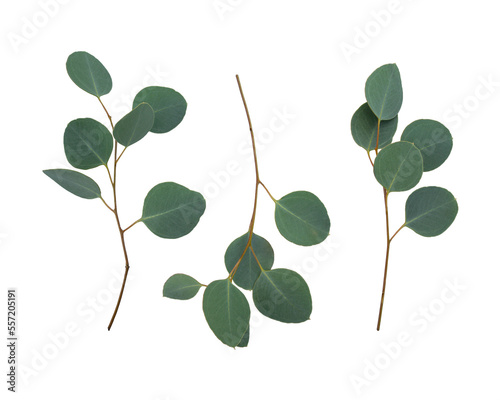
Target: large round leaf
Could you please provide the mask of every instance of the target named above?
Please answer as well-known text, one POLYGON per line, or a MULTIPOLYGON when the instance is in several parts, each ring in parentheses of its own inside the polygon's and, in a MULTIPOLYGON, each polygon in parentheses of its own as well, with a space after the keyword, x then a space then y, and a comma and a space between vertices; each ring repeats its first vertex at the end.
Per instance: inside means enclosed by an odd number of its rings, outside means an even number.
POLYGON ((135 143, 142 139, 152 128, 154 121, 154 112, 150 105, 146 103, 141 103, 119 121, 117 122, 113 131, 113 134, 118 143, 126 147, 135 143))
POLYGON ((174 299, 185 300, 193 298, 198 292, 202 285, 196 280, 190 276, 183 274, 173 274, 165 283, 163 289, 163 296, 174 299))
POLYGON ((263 271, 255 284, 253 292, 253 299, 256 306, 259 311, 266 316, 275 320, 287 323, 299 323, 308 320, 312 311, 312 301, 309 289, 307 284, 299 274, 291 270, 285 269, 276 269, 269 271, 263 271))
MULTIPOLYGON (((264 270, 271 270, 274 260, 274 252, 269 242, 265 239, 253 233, 251 243, 253 251, 249 248, 246 250, 235 274, 233 280, 237 285, 244 289, 251 290, 253 287, 261 272, 260 264, 264 270)), ((225 257, 226 270, 230 273, 242 255, 247 243, 249 234, 246 233, 233 241, 226 250, 225 257)))
POLYGON ((112 80, 109 73, 99 60, 87 52, 79 51, 81 52, 74 52, 68 57, 66 65, 67 72, 72 81, 79 87, 85 91, 95 96, 99 97, 110 92, 112 88, 112 80))
POLYGON ((104 125, 93 119, 89 118, 75 119, 69 123, 64 134, 64 147, 66 156, 68 161, 73 167, 86 170, 102 165, 106 165, 113 150, 113 139, 110 132, 104 125))
POLYGON ((186 112, 187 104, 185 99, 181 94, 170 88, 154 86, 150 86, 143 89, 137 94, 134 100, 133 105, 134 109, 139 103, 146 102, 154 109, 154 123, 151 131, 155 133, 165 133, 170 131, 176 127, 182 120, 186 112))
MULTIPOLYGON (((377 139, 378 119, 370 108, 368 103, 364 103, 354 114, 351 120, 351 131, 354 141, 361 147, 368 151, 376 149, 377 139)), ((385 121, 381 121, 380 126, 378 148, 380 149, 391 143, 397 128, 398 118, 397 116, 392 119, 385 121)))
POLYGON ((64 169, 53 169, 49 170, 44 170, 43 172, 62 187, 71 193, 82 198, 89 199, 93 199, 101 197, 101 192, 97 183, 89 177, 76 171, 64 169))
POLYGON ((243 293, 227 279, 215 281, 208 285, 204 293, 203 300, 203 311, 208 324, 218 339, 230 347, 234 347, 240 344, 249 327, 250 313, 250 308, 247 300, 243 293))
POLYGON ((330 228, 330 220, 326 209, 322 202, 312 193, 305 191, 297 191, 286 195, 276 202, 275 213, 275 219, 277 227, 282 236, 291 242, 299 245, 308 246, 320 243, 328 236, 330 228))
POLYGON ((373 72, 366 81, 365 90, 365 96, 370 107, 376 116, 382 120, 389 120, 395 118, 399 112, 403 101, 403 95, 401 79, 399 70, 396 64, 387 64, 380 67, 373 72))
POLYGON ((423 187, 413 192, 408 198, 406 204, 406 226, 422 236, 429 237, 440 235, 452 224, 458 212, 458 205, 456 200, 452 194, 445 189, 438 187, 423 187))
POLYGON ((424 171, 430 171, 435 169, 445 162, 451 152, 453 144, 451 133, 444 125, 437 121, 426 119, 421 119, 413 122, 404 129, 401 140, 414 143, 416 147, 420 150, 423 158, 423 167, 424 171))
POLYGON ((206 203, 202 195, 183 186, 172 182, 165 182, 157 185, 150 190, 145 199, 141 221, 156 235, 161 237, 170 239, 182 237, 192 231, 199 221, 205 210, 206 203))
POLYGON ((412 188, 417 185, 421 178, 423 173, 423 162, 421 153, 412 143, 406 142, 397 142, 387 146, 380 151, 374 162, 374 173, 378 182, 390 192, 404 191, 412 188))

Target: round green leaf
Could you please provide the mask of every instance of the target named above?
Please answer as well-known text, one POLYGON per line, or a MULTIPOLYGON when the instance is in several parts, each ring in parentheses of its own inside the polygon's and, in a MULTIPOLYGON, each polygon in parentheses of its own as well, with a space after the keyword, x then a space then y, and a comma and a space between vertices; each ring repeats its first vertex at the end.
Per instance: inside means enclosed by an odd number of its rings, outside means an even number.
POLYGON ((438 187, 423 187, 413 192, 408 198, 406 204, 406 220, 405 225, 420 235, 427 237, 431 237, 439 235, 445 231, 453 222, 458 212, 458 205, 456 200, 452 194, 445 189, 438 187))
POLYGON ((198 292, 202 285, 196 280, 190 276, 183 274, 173 274, 165 283, 163 289, 163 296, 174 299, 185 300, 193 298, 198 292))
POLYGON ((373 72, 366 81, 365 90, 365 96, 370 107, 376 116, 382 120, 390 120, 396 117, 400 110, 403 99, 403 95, 401 79, 399 70, 396 64, 387 64, 380 67, 373 72))
POLYGON ((310 292, 307 284, 299 274, 291 270, 285 269, 277 269, 269 271, 263 271, 255 284, 253 292, 253 300, 258 310, 264 315, 275 320, 287 323, 299 323, 308 320, 312 311, 312 301, 310 292))
POLYGON ((106 165, 113 150, 113 139, 108 129, 96 120, 89 118, 75 119, 69 123, 64 134, 64 147, 66 156, 68 161, 73 167, 86 170, 102 165, 106 165))
POLYGON ((305 191, 297 191, 286 195, 276 202, 275 213, 275 219, 277 227, 282 236, 291 242, 299 245, 308 246, 314 245, 320 243, 328 236, 330 228, 330 220, 326 209, 322 202, 312 193, 305 191))
POLYGON ((79 172, 65 169, 52 169, 43 171, 46 175, 57 183, 62 187, 71 193, 82 198, 89 199, 93 199, 101 197, 101 192, 99 186, 94 180, 79 172))
POLYGON ((240 342, 237 346, 238 347, 247 347, 249 342, 250 332, 250 327, 248 327, 247 330, 244 335, 240 342))
POLYGON ((109 73, 99 60, 87 52, 79 51, 81 52, 74 52, 68 57, 66 65, 67 72, 72 81, 83 90, 95 96, 99 97, 110 92, 112 88, 112 80, 109 73))
MULTIPOLYGON (((367 103, 364 103, 354 114, 351 120, 351 131, 354 141, 361 147, 368 151, 376 149, 378 123, 378 119, 373 112, 367 103)), ((385 121, 381 121, 380 126, 378 149, 380 149, 391 143, 397 128, 398 118, 397 116, 392 119, 385 121)))
MULTIPOLYGON (((271 270, 274 260, 274 252, 271 246, 267 240, 253 233, 252 236, 251 245, 257 257, 257 260, 249 247, 243 257, 233 278, 234 283, 244 289, 251 290, 253 287, 261 272, 259 264, 266 270, 271 270)), ((225 257, 226 270, 230 273, 242 255, 248 240, 248 232, 233 241, 226 250, 225 257)))
POLYGON ((118 143, 126 147, 132 145, 140 140, 150 131, 153 126, 154 120, 154 112, 150 105, 146 103, 141 103, 119 121, 116 123, 113 134, 118 143))
POLYGON ((165 133, 170 131, 176 127, 182 120, 186 112, 187 104, 185 99, 181 94, 170 88, 154 86, 150 86, 143 89, 137 94, 134 100, 133 105, 134 109, 139 103, 146 102, 154 109, 154 123, 151 131, 155 133, 165 133))
POLYGON ((444 125, 437 121, 425 119, 421 119, 413 122, 404 129, 401 140, 413 143, 421 152, 423 159, 423 167, 424 171, 430 171, 435 169, 445 162, 451 152, 453 143, 451 133, 444 125))
POLYGON ((208 285, 204 293, 203 300, 203 311, 208 324, 218 339, 230 347, 234 347, 240 344, 249 327, 250 313, 250 308, 247 300, 243 293, 227 279, 215 281, 208 285))
POLYGON ((421 153, 412 143, 400 141, 402 142, 396 142, 387 146, 381 150, 375 159, 374 166, 374 173, 378 182, 390 192, 404 191, 412 188, 417 185, 421 178, 423 173, 423 162, 421 153))
POLYGON ((146 225, 151 232, 160 237, 172 239, 184 236, 191 232, 198 223, 205 210, 206 205, 205 200, 199 192, 192 191, 181 185, 171 182, 165 182, 157 185, 150 190, 145 199, 141 221, 146 225))

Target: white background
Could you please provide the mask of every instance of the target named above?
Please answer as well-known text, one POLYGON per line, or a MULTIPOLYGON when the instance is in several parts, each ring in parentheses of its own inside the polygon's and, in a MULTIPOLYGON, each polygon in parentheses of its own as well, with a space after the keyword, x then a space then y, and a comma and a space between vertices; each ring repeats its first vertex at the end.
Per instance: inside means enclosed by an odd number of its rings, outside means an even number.
MULTIPOLYGON (((87 399, 345 399, 498 398, 499 321, 498 223, 500 71, 498 11, 492 1, 243 1, 67 1, 2 2, 1 131, 0 264, 2 299, 10 286, 18 289, 19 359, 18 398, 87 399), (123 268, 121 246, 113 217, 101 202, 82 200, 62 190, 42 173, 42 169, 68 167, 61 140, 67 122, 87 116, 108 123, 98 101, 75 86, 64 71, 67 55, 80 49, 92 53, 107 67, 113 79, 113 91, 103 99, 116 121, 128 111, 135 92, 147 85, 170 86, 184 95, 189 105, 181 126, 166 135, 151 134, 126 152, 118 172, 119 205, 124 226, 139 218, 145 193, 160 181, 175 181, 203 193, 207 199, 207 212, 191 235, 174 241, 157 238, 141 224, 126 233, 132 269, 121 308, 111 333, 106 330, 114 305, 123 268), (246 121, 234 75, 241 77, 260 146, 259 157, 262 179, 276 198, 296 190, 308 190, 321 197, 332 219, 332 234, 324 244, 311 248, 294 246, 279 235, 273 221, 273 202, 261 192, 255 232, 269 239, 275 250, 275 267, 293 268, 306 278, 313 296, 312 320, 295 326, 264 319, 253 307, 250 347, 234 350, 220 343, 207 326, 201 308, 202 295, 186 303, 162 298, 162 284, 171 274, 184 271, 204 283, 227 277, 222 257, 228 244, 246 231, 252 211, 254 176, 246 121), (437 171, 426 173, 419 185, 444 186, 456 196, 460 209, 456 222, 441 236, 428 240, 406 229, 393 242, 382 331, 375 331, 382 280, 385 243, 382 191, 373 177, 366 154, 350 137, 350 118, 364 100, 364 81, 377 66, 396 61, 401 71, 404 93, 397 139, 406 125, 418 118, 435 118, 450 127, 455 143, 448 161, 437 171), (273 125, 277 112, 291 114, 287 121, 273 125), (458 285, 454 295, 446 286, 458 285)), ((390 197, 392 232, 402 224, 407 192, 390 197)), ((111 199, 103 167, 87 172, 101 184, 105 198, 111 199)), ((6 347, 1 343, 2 382, 6 381, 6 347)))

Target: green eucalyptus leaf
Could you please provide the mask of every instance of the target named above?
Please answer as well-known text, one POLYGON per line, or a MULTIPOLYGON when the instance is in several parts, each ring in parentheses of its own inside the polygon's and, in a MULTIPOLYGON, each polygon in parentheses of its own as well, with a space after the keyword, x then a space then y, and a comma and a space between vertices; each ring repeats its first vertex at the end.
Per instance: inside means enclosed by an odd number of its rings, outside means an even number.
MULTIPOLYGON (((244 289, 251 290, 253 287, 261 272, 260 264, 264 270, 271 270, 274 260, 274 252, 269 242, 265 239, 253 233, 252 235, 251 246, 254 251, 255 256, 249 247, 243 257, 233 278, 234 283, 244 289)), ((226 270, 230 273, 242 255, 248 240, 248 232, 233 241, 226 250, 225 257, 226 270)))
POLYGON ((269 271, 263 271, 255 284, 253 292, 253 298, 255 305, 260 312, 264 315, 275 320, 287 323, 299 323, 308 320, 312 311, 312 301, 310 292, 307 284, 299 274, 291 270, 285 269, 276 269, 269 271))
POLYGON ((322 202, 312 193, 305 191, 297 191, 286 195, 276 202, 275 213, 275 219, 277 227, 282 236, 291 242, 299 245, 308 246, 314 245, 320 243, 328 236, 330 228, 330 220, 326 209, 322 202))
MULTIPOLYGON (((367 103, 364 103, 354 114, 351 120, 351 131, 354 141, 361 147, 368 151, 374 150, 376 148, 378 124, 378 119, 373 112, 367 103)), ((397 128, 398 118, 397 116, 392 119, 385 121, 381 121, 380 125, 378 149, 380 149, 391 143, 397 128)))
POLYGON ((193 298, 197 294, 199 290, 202 286, 198 281, 190 276, 183 274, 173 274, 165 283, 163 289, 163 296, 174 299, 183 300, 187 300, 193 298))
POLYGON ((205 200, 202 195, 183 186, 172 182, 165 182, 157 185, 150 190, 145 199, 141 221, 147 226, 149 230, 159 237, 172 239, 184 236, 191 232, 198 223, 205 210, 206 204, 205 200))
POLYGON ((374 166, 374 173, 377 180, 388 192, 406 191, 417 185, 421 178, 423 173, 423 162, 421 153, 416 146, 408 142, 401 141, 390 144, 380 151, 375 159, 374 166))
POLYGON ((250 335, 250 326, 249 326, 243 337, 240 342, 241 343, 238 343, 237 347, 239 347, 243 348, 248 346, 250 335))
POLYGON ((113 139, 108 129, 102 123, 90 118, 83 118, 71 121, 67 126, 64 135, 64 147, 66 156, 68 161, 73 167, 86 170, 102 165, 106 165, 113 150, 113 139))
POLYGON ((458 212, 458 205, 456 200, 452 194, 444 188, 436 187, 423 187, 413 192, 408 198, 406 204, 406 219, 405 226, 411 229, 420 235, 427 237, 431 237, 439 235, 445 231, 453 222, 458 212))
POLYGON ((117 122, 113 131, 113 134, 118 143, 126 147, 131 145, 141 140, 150 131, 153 126, 154 120, 154 112, 150 105, 146 103, 140 103, 139 105, 117 122))
POLYGON ((66 65, 67 72, 72 81, 83 90, 95 96, 99 97, 109 93, 112 88, 112 80, 109 73, 100 61, 90 54, 86 52, 81 51, 79 52, 74 52, 68 57, 66 65))
POLYGON ((413 122, 404 129, 401 140, 413 143, 421 152, 423 159, 423 171, 429 171, 434 170, 444 163, 448 157, 452 149, 453 141, 450 131, 444 125, 437 121, 426 119, 421 119, 413 122))
POLYGON ((247 300, 244 294, 234 285, 227 279, 215 281, 209 284, 204 293, 203 300, 203 311, 208 324, 215 335, 225 344, 231 347, 237 346, 242 340, 249 327, 250 313, 250 308, 247 300))
POLYGON ((71 193, 82 198, 89 199, 101 198, 101 192, 97 183, 89 177, 76 171, 64 169, 52 169, 43 171, 46 175, 57 183, 62 187, 71 193))
POLYGON ((387 64, 380 67, 373 72, 366 81, 365 90, 366 99, 370 107, 376 116, 382 120, 390 120, 396 117, 400 110, 403 99, 403 93, 401 79, 399 70, 396 64, 387 64))
POLYGON ((181 94, 170 88, 155 86, 151 86, 143 89, 137 94, 134 100, 133 105, 134 109, 139 103, 146 102, 154 109, 154 123, 151 132, 158 133, 165 133, 170 131, 176 127, 183 119, 186 112, 187 104, 185 99, 181 94))

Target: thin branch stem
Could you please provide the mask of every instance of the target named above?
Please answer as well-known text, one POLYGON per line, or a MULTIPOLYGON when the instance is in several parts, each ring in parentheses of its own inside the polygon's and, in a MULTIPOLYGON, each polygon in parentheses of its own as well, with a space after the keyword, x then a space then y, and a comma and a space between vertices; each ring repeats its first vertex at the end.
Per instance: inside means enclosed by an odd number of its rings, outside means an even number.
POLYGON ((373 162, 369 151, 367 151, 367 154, 370 162, 373 168, 374 164, 373 162))
POLYGON ((118 157, 116 161, 117 162, 118 162, 127 148, 128 147, 124 147, 122 151, 118 157))
POLYGON ((386 220, 386 238, 387 240, 386 255, 384 273, 383 284, 381 298, 379 313, 377 327, 377 331, 381 330, 380 329, 382 314, 385 294, 388 265, 390 248, 391 240, 389 232, 389 223, 388 200, 388 192, 384 187, 383 191, 384 195, 384 200, 386 220))
MULTIPOLYGON (((246 252, 251 245, 251 241, 255 222, 257 206, 259 184, 261 184, 259 174, 255 140, 250 116, 245 98, 243 92, 239 77, 237 74, 236 78, 238 86, 243 103, 249 127, 252 144, 254 160, 256 177, 255 190, 254 203, 253 210, 248 232, 249 233, 247 242, 242 254, 231 271, 229 276, 231 282, 246 252)), ((266 187, 263 185, 264 189, 266 187)))
POLYGON ((391 243, 392 241, 397 234, 406 226, 406 223, 404 223, 392 236, 390 239, 391 243))
POLYGON ((103 103, 100 98, 101 97, 97 97, 105 112, 110 122, 112 128, 114 131, 114 125, 112 121, 112 117, 111 117, 103 103))
POLYGON ((380 132, 380 128, 381 120, 379 117, 377 127, 377 134, 376 143, 375 152, 377 156, 378 154, 379 140, 380 132))
POLYGON ((260 181, 259 182, 266 191, 273 201, 276 203, 277 201, 271 194, 270 192, 264 184, 260 181))
POLYGON ((138 223, 142 221, 142 218, 141 218, 137 220, 129 226, 123 230, 124 233, 132 227, 138 223))
POLYGON ((110 207, 106 201, 101 197, 100 198, 104 204, 110 211, 114 213, 114 209, 110 207))

